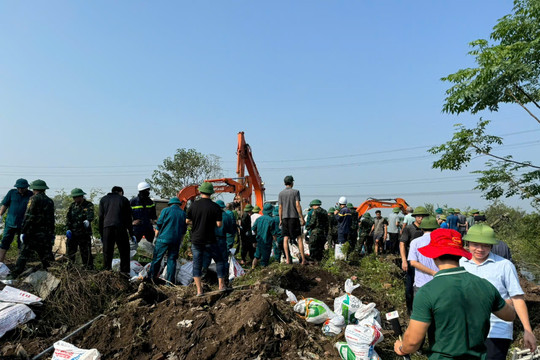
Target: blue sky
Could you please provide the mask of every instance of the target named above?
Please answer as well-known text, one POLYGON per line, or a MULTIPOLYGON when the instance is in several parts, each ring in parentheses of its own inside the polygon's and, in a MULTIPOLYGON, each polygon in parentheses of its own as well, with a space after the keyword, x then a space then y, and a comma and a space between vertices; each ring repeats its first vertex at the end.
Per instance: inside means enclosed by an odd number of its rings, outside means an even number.
MULTIPOLYGON (((467 43, 478 38, 487 38, 497 19, 511 12, 512 1, 459 1, 189 1, 94 1, 0 2, 0 125, 3 146, 0 155, 0 193, 5 193, 18 177, 45 179, 53 191, 97 188, 107 192, 114 184, 123 186, 128 196, 136 195, 136 184, 149 176, 165 157, 172 156, 177 148, 194 148, 200 152, 221 156, 225 177, 235 177, 237 132, 244 130, 267 189, 267 199, 276 199, 285 175, 293 174, 305 207, 312 198, 321 198, 324 207, 331 207, 342 194, 358 205, 369 196, 404 198, 415 207, 426 202, 457 207, 483 207, 488 203, 473 189, 475 182, 471 171, 482 167, 484 159, 475 159, 464 172, 442 172, 430 168, 435 158, 426 152, 428 147, 449 140, 456 122, 472 126, 480 116, 493 120, 491 133, 505 136, 505 146, 497 150, 498 154, 512 153, 516 159, 539 162, 538 125, 517 106, 505 106, 497 113, 455 116, 441 113, 446 85, 439 78, 473 64, 467 43)), ((527 200, 508 199, 506 203, 530 210, 527 200)))

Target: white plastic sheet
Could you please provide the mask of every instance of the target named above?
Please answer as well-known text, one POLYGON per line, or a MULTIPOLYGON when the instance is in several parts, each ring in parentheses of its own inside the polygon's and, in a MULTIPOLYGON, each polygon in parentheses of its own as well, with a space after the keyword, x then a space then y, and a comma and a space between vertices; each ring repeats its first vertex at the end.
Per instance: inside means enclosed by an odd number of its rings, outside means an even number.
POLYGON ((35 318, 36 316, 33 312, 27 305, 14 303, 0 303, 0 338, 7 332, 15 328, 20 324, 22 324, 35 318))
POLYGON ((53 344, 55 349, 53 356, 51 360, 99 360, 101 357, 100 353, 95 349, 85 350, 87 349, 81 349, 71 344, 64 341, 59 341, 53 344))
POLYGON ((245 271, 244 270, 233 255, 229 255, 229 280, 245 275, 245 271))
POLYGON ((0 262, 0 279, 4 279, 10 274, 10 270, 9 269, 4 263, 0 262))

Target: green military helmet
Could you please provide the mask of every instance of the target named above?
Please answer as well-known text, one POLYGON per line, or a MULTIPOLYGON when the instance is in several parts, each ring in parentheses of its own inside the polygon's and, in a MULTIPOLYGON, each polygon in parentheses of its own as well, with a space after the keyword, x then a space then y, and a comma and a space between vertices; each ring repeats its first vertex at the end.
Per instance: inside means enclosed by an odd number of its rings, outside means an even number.
POLYGON ((368 219, 370 219, 373 217, 370 215, 371 214, 367 212, 362 216, 368 219))
POLYGON ((460 213, 461 212, 459 208, 455 208, 454 211, 454 213, 460 213))
POLYGON ((480 224, 476 224, 471 227, 463 238, 464 240, 477 243, 490 244, 494 245, 498 243, 498 241, 495 236, 494 230, 489 226, 485 224, 481 223, 480 224))
POLYGON ((447 211, 449 214, 452 214, 456 211, 452 208, 448 208, 447 211))
POLYGON ((199 186, 198 191, 202 193, 207 194, 209 195, 214 193, 214 191, 213 184, 209 182, 204 182, 199 186))
POLYGON ((33 190, 44 190, 49 189, 49 188, 46 183, 46 182, 40 179, 36 179, 38 180, 34 180, 30 185, 30 188, 33 190))
POLYGON ((347 203, 347 208, 352 209, 354 208, 354 205, 351 203, 347 203))
POLYGON ((225 208, 225 204, 223 200, 219 199, 221 200, 217 200, 215 203, 221 208, 225 208))
POLYGON ((439 228, 439 223, 438 225, 436 217, 432 216, 426 216, 422 221, 422 222, 419 227, 424 230, 434 230, 439 228))
POLYGON ((176 197, 174 197, 169 200, 168 205, 177 204, 182 204, 182 202, 176 197))
POLYGON ((486 215, 485 214, 485 212, 483 211, 479 211, 478 214, 482 216, 486 215))
POLYGON ((448 220, 447 219, 447 216, 443 214, 444 215, 440 215, 439 219, 443 220, 444 221, 448 220))
POLYGON ((27 180, 23 178, 19 178, 21 179, 17 179, 15 184, 14 187, 19 188, 28 188, 29 186, 29 184, 27 180))
POLYGON ((412 214, 413 218, 415 216, 421 216, 419 215, 428 216, 430 215, 426 208, 421 206, 417 206, 412 214))
POLYGON ((78 188, 74 188, 71 192, 71 197, 77 197, 86 195, 86 194, 82 189, 78 188))
POLYGON ((478 211, 480 210, 474 209, 470 211, 470 214, 474 214, 473 215, 480 212, 478 211))
POLYGON ((272 215, 274 207, 271 203, 265 203, 263 207, 263 214, 266 215, 272 215))
POLYGON ((329 215, 331 212, 332 214, 335 212, 335 208, 334 207, 330 207, 328 210, 329 215))
POLYGON ((392 213, 399 213, 400 212, 400 208, 398 207, 394 207, 392 211, 394 212, 392 213))
POLYGON ((253 211, 253 206, 251 204, 247 204, 244 208, 245 213, 246 212, 253 211))
POLYGON ((443 209, 439 207, 439 209, 438 207, 435 211, 435 213, 439 215, 442 214, 443 214, 443 209))
POLYGON ((259 213, 261 210, 261 208, 257 205, 254 206, 252 211, 255 213, 259 213))
POLYGON ((310 207, 316 205, 314 206, 318 206, 322 205, 322 204, 321 200, 317 199, 315 199, 311 201, 309 205, 310 207))

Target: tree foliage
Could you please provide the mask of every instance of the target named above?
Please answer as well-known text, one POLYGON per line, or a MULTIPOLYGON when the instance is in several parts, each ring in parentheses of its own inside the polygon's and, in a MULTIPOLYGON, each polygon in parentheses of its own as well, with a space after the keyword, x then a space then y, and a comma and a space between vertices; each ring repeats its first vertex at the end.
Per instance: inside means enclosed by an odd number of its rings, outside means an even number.
POLYGON ((168 198, 175 196, 179 190, 187 186, 200 183, 207 179, 222 177, 222 170, 219 157, 215 155, 205 155, 196 151, 195 149, 183 149, 177 149, 175 156, 166 158, 163 162, 153 174, 151 179, 147 179, 153 190, 158 196, 168 198))
POLYGON ((462 69, 441 79, 455 84, 447 90, 447 96, 443 108, 445 112, 456 114, 467 112, 475 113, 486 109, 497 111, 500 103, 517 103, 521 105, 537 102, 540 98, 540 0, 514 0, 514 13, 507 15, 500 19, 493 29, 490 38, 492 43, 484 39, 475 40, 469 44, 473 49, 468 53, 475 57, 475 61, 478 67, 462 69))
MULTIPOLYGON (((499 20, 490 36, 491 41, 480 39, 469 43, 474 49, 468 53, 475 57, 476 68, 462 69, 441 79, 455 84, 447 90, 443 111, 455 114, 466 112, 476 113, 483 110, 497 111, 501 103, 510 103, 519 105, 540 124, 538 117, 525 105, 530 103, 539 109, 540 89, 540 0, 515 0, 513 13, 505 16, 499 20)), ((515 195, 531 200, 533 206, 540 209, 540 168, 527 160, 515 161, 511 155, 497 156, 492 151, 494 146, 503 145, 503 139, 486 133, 488 121, 481 118, 475 128, 467 128, 461 124, 456 124, 456 129, 451 140, 439 146, 432 147, 429 152, 442 155, 439 159, 433 163, 433 168, 444 170, 460 170, 476 156, 485 156, 489 157, 484 170, 473 172, 479 175, 476 188, 484 192, 484 197, 491 200, 515 195)))

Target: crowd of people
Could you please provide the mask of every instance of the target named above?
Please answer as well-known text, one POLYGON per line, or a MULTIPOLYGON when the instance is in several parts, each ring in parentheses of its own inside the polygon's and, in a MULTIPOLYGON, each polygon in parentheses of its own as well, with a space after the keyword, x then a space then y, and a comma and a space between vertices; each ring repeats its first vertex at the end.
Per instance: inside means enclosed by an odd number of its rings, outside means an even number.
MULTIPOLYGON (((396 341, 395 350, 398 355, 410 354, 422 348, 427 333, 430 359, 448 358, 473 359, 505 359, 512 340, 513 323, 516 313, 524 328, 524 345, 533 351, 536 347, 536 339, 532 331, 522 289, 507 246, 497 239, 484 214, 476 209, 464 215, 459 209, 436 209, 433 215, 423 206, 402 208, 397 204, 386 219, 378 209, 373 218, 369 213, 359 214, 345 196, 340 197, 335 207, 324 210, 319 199, 311 200, 306 216, 302 213, 300 191, 294 188, 294 178, 289 175, 284 178, 284 188, 279 194, 277 204, 265 203, 262 209, 257 205, 245 204, 237 197, 229 204, 211 199, 215 191, 211 182, 204 182, 198 188, 201 197, 184 210, 182 202, 174 196, 158 217, 154 201, 150 197, 150 185, 145 182, 138 183, 138 195, 128 201, 121 187, 116 186, 99 201, 98 229, 103 247, 103 269, 111 270, 115 246, 120 254, 120 273, 130 273, 130 245, 145 239, 155 245, 148 279, 158 281, 163 259, 167 256, 166 282, 174 284, 180 246, 189 227, 194 279, 198 296, 203 296, 203 274, 214 259, 220 291, 227 291, 228 260, 233 248, 240 254, 240 264, 253 267, 268 265, 272 260, 292 264, 291 246, 296 246, 295 255, 301 265, 316 264, 322 261, 328 249, 334 249, 336 259, 354 255, 396 255, 404 272, 406 305, 411 321, 402 341, 396 341), (309 257, 305 255, 304 240, 309 247, 309 257)), ((36 252, 45 270, 54 260, 52 251, 55 237, 54 202, 46 195, 47 183, 38 179, 29 184, 26 179, 19 179, 3 199, 0 214, 2 221, 6 212, 3 237, 0 246, 0 262, 4 262, 6 253, 16 237, 20 253, 10 275, 15 279, 22 273, 31 254, 36 252)), ((94 205, 83 196, 87 195, 82 189, 76 188, 71 191, 72 202, 65 218, 68 260, 73 263, 79 251, 83 267, 94 269, 91 247, 92 224, 95 219, 94 205)))

